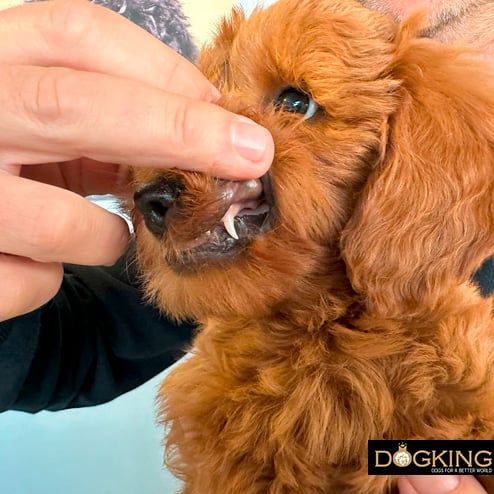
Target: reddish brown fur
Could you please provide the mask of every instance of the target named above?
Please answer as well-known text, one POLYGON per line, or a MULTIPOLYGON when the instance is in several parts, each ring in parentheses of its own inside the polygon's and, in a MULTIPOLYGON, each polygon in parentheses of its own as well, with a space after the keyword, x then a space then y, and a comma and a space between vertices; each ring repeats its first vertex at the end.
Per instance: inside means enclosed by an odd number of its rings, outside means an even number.
POLYGON ((269 128, 275 138, 276 154, 271 173, 279 215, 274 229, 257 239, 235 260, 216 265, 195 274, 176 275, 163 260, 163 252, 180 252, 180 245, 219 220, 215 215, 217 181, 196 173, 135 169, 136 187, 167 174, 182 176, 188 203, 176 228, 158 242, 137 220, 138 257, 150 298, 172 317, 194 317, 203 323, 189 359, 169 374, 160 391, 161 419, 168 429, 167 461, 184 482, 183 494, 376 494, 396 492, 395 478, 367 476, 367 440, 383 438, 494 438, 494 336, 491 298, 483 299, 469 280, 473 272, 494 249, 494 78, 475 56, 462 47, 449 47, 417 36, 421 18, 417 15, 400 26, 347 0, 282 0, 265 11, 256 11, 247 21, 238 10, 222 25, 216 41, 202 53, 201 68, 222 91, 224 107, 247 115, 269 128), (271 103, 281 88, 301 85, 325 110, 325 114, 305 122, 297 115, 275 112, 271 103))

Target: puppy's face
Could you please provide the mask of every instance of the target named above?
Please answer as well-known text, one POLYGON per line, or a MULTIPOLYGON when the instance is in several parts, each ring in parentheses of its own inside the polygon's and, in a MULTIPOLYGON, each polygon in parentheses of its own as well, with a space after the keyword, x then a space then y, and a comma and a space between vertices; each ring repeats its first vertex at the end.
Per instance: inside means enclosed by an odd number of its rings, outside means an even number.
POLYGON ((269 173, 257 180, 230 182, 191 172, 135 169, 135 217, 139 263, 143 270, 149 295, 161 307, 176 317, 194 317, 262 314, 287 301, 295 293, 314 296, 310 288, 316 278, 337 279, 343 271, 339 254, 339 235, 353 210, 360 191, 379 156, 389 116, 395 108, 397 83, 388 73, 396 27, 391 21, 348 1, 282 0, 265 11, 255 11, 248 20, 238 11, 223 23, 215 42, 201 53, 200 68, 222 93, 221 105, 234 112, 248 116, 271 131, 275 142, 275 158, 269 173))

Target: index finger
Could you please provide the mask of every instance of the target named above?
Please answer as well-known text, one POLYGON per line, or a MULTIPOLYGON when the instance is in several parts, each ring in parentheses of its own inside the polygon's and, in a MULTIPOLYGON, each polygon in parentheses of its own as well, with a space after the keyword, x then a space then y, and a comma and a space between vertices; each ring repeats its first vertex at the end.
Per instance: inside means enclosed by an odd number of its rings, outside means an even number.
POLYGON ((0 194, 2 198, 2 208, 0 208, 0 252, 28 258, 43 262, 66 262, 85 265, 113 264, 123 252, 130 236, 125 220, 69 191, 15 176, 0 171, 0 194))
POLYGON ((91 3, 86 0, 55 0, 47 2, 25 4, 0 12, 0 31, 2 38, 10 41, 0 44, 0 63, 17 65, 54 66, 103 73, 148 84, 168 92, 214 102, 220 94, 193 64, 141 28, 111 10, 91 3))

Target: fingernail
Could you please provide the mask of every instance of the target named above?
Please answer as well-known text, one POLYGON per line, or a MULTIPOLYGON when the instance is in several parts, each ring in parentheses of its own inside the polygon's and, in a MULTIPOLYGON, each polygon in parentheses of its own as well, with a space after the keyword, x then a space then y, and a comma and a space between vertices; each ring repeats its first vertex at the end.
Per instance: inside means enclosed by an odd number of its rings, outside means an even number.
POLYGON ((438 475, 427 475, 425 476, 407 476, 407 479, 418 494, 448 494, 454 492, 460 484, 460 476, 446 475, 442 476, 438 475))
POLYGON ((272 138, 269 132, 264 128, 247 119, 237 117, 232 121, 231 128, 231 137, 233 146, 240 156, 254 163, 259 163, 264 161, 266 157, 268 149, 272 147, 272 138))

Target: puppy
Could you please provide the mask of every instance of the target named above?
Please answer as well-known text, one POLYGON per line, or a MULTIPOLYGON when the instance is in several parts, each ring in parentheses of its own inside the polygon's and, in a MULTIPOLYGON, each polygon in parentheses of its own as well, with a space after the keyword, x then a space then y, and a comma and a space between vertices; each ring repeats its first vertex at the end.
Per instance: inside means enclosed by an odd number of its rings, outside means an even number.
MULTIPOLYGON (((492 299, 482 297, 470 277, 494 249, 494 77, 475 54, 462 47, 446 46, 419 36, 423 18, 416 14, 400 25, 349 0, 281 0, 265 10, 256 10, 247 20, 238 9, 222 23, 215 41, 201 53, 200 67, 223 94, 222 105, 269 128, 277 149, 271 170, 259 180, 231 182, 191 172, 135 169, 137 257, 149 299, 176 319, 192 318, 202 323, 189 358, 169 374, 159 391, 160 417, 167 430, 167 463, 183 482, 182 494, 377 494, 397 492, 395 477, 367 475, 367 440, 372 439, 494 439, 494 332, 492 299)), ((494 483, 486 477, 485 484, 494 493, 494 483)))

